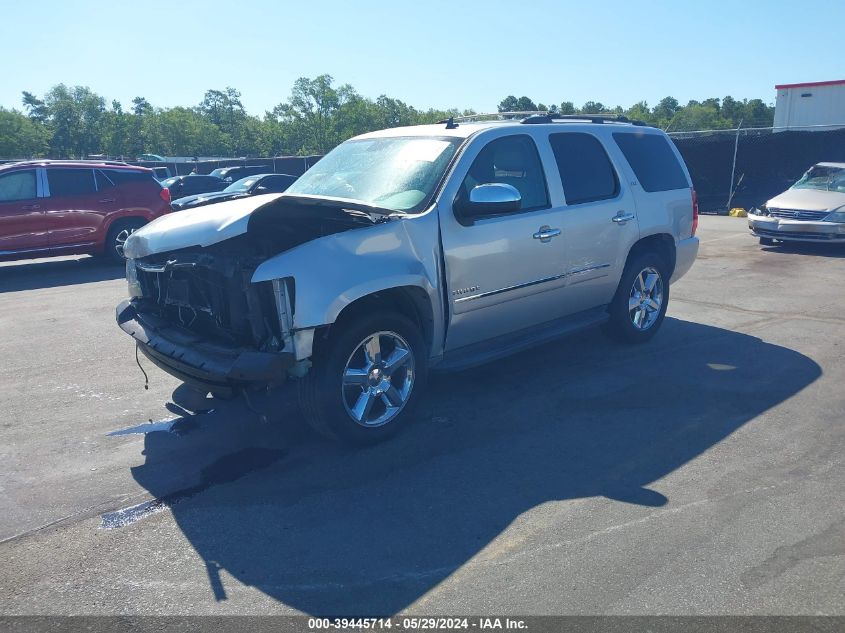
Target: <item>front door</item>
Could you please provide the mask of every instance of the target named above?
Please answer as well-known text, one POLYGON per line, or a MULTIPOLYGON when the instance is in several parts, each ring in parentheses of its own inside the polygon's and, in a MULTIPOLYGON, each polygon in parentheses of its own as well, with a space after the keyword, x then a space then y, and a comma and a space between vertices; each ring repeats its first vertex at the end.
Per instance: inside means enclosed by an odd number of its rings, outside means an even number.
POLYGON ((450 351, 558 318, 566 312, 563 298, 567 260, 565 245, 560 234, 562 212, 551 207, 545 172, 534 141, 529 134, 511 134, 490 141, 479 150, 465 174, 454 173, 461 183, 456 193, 454 208, 441 208, 442 241, 445 258, 450 317, 445 350, 450 351), (459 211, 461 197, 467 197, 474 186, 486 183, 505 183, 514 186, 521 194, 521 208, 516 212, 489 217, 462 219, 459 211))
POLYGON ((44 211, 41 200, 38 196, 37 171, 33 169, 16 170, 0 175, 0 256, 11 256, 21 252, 31 252, 47 251, 49 247, 49 236, 44 221, 44 211))

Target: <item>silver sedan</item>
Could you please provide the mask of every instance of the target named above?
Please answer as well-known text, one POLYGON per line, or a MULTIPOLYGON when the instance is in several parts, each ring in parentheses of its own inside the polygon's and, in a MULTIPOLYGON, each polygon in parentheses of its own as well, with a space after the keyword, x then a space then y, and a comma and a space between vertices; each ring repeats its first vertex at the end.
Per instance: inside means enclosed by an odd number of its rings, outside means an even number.
POLYGON ((768 201, 761 209, 753 208, 748 215, 749 228, 763 245, 772 245, 780 241, 845 243, 845 163, 818 163, 812 167, 791 188, 768 201))

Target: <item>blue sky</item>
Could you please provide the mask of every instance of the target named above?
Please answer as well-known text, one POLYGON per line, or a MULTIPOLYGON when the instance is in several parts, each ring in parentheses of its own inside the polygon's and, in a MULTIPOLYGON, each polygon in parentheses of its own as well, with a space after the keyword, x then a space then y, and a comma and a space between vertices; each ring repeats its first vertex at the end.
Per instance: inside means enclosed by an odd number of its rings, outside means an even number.
POLYGON ((4 61, 0 105, 19 108, 22 89, 41 94, 57 83, 87 85, 109 100, 118 99, 126 106, 139 94, 157 106, 196 105, 206 89, 232 86, 240 90, 247 110, 257 115, 286 99, 295 78, 327 73, 372 98, 384 93, 418 107, 470 107, 489 112, 509 93, 547 103, 599 101, 608 106, 629 105, 644 98, 651 106, 668 94, 682 101, 728 95, 774 102, 776 83, 845 79, 840 42, 845 16, 845 2, 818 0, 812 3, 696 1, 659 2, 644 0, 477 2, 329 0, 290 2, 192 0, 109 2, 7 0, 3 3, 0 42, 4 61))

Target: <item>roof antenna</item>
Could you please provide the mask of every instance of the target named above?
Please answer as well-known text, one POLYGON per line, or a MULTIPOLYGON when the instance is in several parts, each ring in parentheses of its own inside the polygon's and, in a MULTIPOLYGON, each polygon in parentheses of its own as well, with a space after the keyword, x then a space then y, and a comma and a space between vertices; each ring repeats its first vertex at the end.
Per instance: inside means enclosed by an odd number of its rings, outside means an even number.
POLYGON ((449 117, 447 121, 446 122, 446 129, 455 129, 459 126, 454 121, 454 117, 449 117))

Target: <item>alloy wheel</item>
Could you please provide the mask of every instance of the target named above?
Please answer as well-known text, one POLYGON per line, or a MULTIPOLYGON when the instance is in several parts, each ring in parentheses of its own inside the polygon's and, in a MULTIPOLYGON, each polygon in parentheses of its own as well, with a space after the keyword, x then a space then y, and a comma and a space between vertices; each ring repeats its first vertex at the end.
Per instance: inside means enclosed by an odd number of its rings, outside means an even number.
POLYGON ((634 327, 639 330, 646 330, 653 326, 660 316, 664 295, 663 280, 659 271, 653 267, 647 267, 640 272, 635 279, 629 297, 629 314, 634 327))
POLYGON ((381 331, 368 336, 355 349, 345 364, 341 389, 345 409, 352 419, 361 426, 370 427, 382 426, 395 418, 407 403, 414 385, 415 360, 411 346, 399 334, 389 331, 381 331))
POLYGON ((128 229, 124 229, 117 233, 114 246, 116 253, 121 257, 125 257, 124 252, 124 247, 126 242, 129 237, 135 230, 133 227, 128 229))

